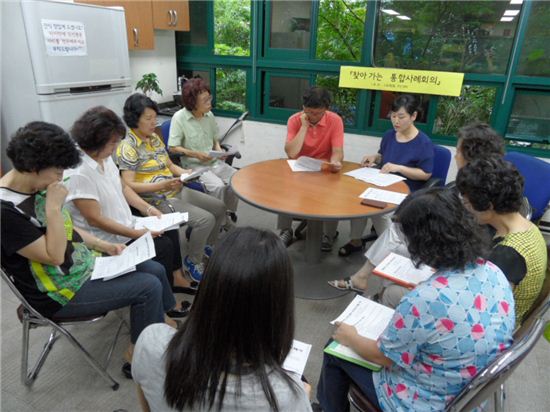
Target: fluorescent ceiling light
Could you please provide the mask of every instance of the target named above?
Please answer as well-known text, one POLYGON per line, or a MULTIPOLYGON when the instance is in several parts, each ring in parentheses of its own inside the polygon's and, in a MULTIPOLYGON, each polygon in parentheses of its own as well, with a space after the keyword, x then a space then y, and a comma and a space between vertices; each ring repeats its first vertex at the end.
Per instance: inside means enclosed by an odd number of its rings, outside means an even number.
POLYGON ((520 11, 518 10, 505 10, 504 15, 505 16, 514 16, 518 15, 520 11))
POLYGON ((523 0, 511 0, 510 3, 512 5, 521 5, 523 2, 523 0))
POLYGON ((391 9, 381 9, 382 12, 390 15, 399 15, 399 13, 391 9))
POLYGON ((499 20, 502 22, 509 22, 513 21, 514 17, 503 17, 499 20))
POLYGON ((411 18, 407 16, 402 15, 398 15, 397 18, 403 20, 411 20, 411 18))

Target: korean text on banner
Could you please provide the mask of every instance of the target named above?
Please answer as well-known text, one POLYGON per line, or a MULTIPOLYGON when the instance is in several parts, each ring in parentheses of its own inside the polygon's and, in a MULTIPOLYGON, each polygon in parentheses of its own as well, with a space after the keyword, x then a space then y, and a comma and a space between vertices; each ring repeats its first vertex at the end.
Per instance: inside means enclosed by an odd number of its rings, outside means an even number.
POLYGON ((450 96, 460 96, 464 77, 464 73, 458 73, 437 71, 415 70, 346 66, 341 66, 340 73, 339 87, 367 89, 401 92, 439 95, 450 96))

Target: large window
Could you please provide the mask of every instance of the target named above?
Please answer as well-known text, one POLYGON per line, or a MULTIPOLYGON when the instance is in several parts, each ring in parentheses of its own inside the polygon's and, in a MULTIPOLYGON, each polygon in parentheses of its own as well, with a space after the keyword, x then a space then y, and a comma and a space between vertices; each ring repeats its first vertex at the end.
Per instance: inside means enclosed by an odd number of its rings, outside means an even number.
POLYGON ((550 76, 550 2, 546 1, 534 1, 532 5, 532 9, 526 34, 524 40, 520 61, 519 72, 521 74, 533 76, 550 76))
POLYGON ((239 0, 216 0, 214 3, 214 50, 216 55, 237 56, 250 56, 250 29, 251 11, 250 2, 239 0))
MULTIPOLYGON (((517 18, 513 18, 509 21, 501 21, 506 10, 513 7, 509 2, 501 1, 405 1, 383 0, 380 5, 376 37, 375 60, 377 66, 466 72, 471 73, 505 73, 517 25, 517 18)), ((520 6, 514 6, 518 14, 520 6)))
POLYGON ((537 91, 529 90, 518 90, 516 96, 507 129, 506 138, 521 141, 528 141, 541 144, 550 144, 550 94, 544 94, 537 91))

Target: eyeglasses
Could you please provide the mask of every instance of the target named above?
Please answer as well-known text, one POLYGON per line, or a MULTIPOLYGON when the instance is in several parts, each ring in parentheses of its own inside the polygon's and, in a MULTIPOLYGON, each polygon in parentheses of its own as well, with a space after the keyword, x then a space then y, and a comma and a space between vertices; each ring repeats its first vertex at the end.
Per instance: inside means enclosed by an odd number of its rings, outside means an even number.
POLYGON ((324 115, 326 111, 326 109, 317 109, 319 110, 304 109, 303 112, 309 117, 320 117, 324 115))
POLYGON ((199 99, 200 103, 207 104, 211 102, 212 100, 212 96, 210 95, 204 98, 199 99))

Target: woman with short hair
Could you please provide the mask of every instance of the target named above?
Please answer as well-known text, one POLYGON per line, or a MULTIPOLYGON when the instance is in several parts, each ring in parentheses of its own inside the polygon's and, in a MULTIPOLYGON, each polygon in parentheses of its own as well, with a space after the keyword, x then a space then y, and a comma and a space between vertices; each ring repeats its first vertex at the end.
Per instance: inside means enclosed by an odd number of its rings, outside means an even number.
POLYGON ((383 366, 379 374, 344 360, 325 354, 318 390, 318 398, 325 412, 347 411, 349 407, 347 396, 350 380, 358 385, 373 404, 386 411, 403 410, 444 410, 446 406, 471 380, 481 369, 485 367, 501 352, 511 345, 515 318, 512 292, 505 276, 497 266, 483 258, 487 254, 488 240, 473 217, 464 207, 455 192, 440 187, 413 193, 403 201, 397 214, 399 227, 405 237, 410 257, 416 265, 425 264, 437 270, 434 274, 403 297, 387 327, 377 340, 368 339, 358 334, 354 326, 338 322, 332 338, 353 350, 366 360, 383 366))
MULTIPOLYGON (((159 210, 145 201, 138 195, 121 178, 112 156, 118 145, 126 133, 126 128, 121 119, 111 110, 101 105, 88 110, 80 116, 72 126, 71 135, 82 151, 82 162, 77 168, 68 170, 65 175, 70 177, 66 184, 69 191, 66 202, 76 224, 104 240, 126 244, 140 237, 147 232, 147 229, 135 229, 136 218, 131 213, 130 206, 132 206, 145 216, 162 216, 159 210)), ((183 274, 178 230, 171 230, 162 233, 152 232, 156 253, 155 260, 163 265, 174 292, 194 294, 198 284, 186 279, 183 274)))
POLYGON ((144 410, 206 411, 211 410, 242 411, 312 411, 300 376, 283 370, 282 365, 292 347, 295 321, 294 315, 293 270, 289 257, 282 242, 271 232, 247 227, 235 229, 227 234, 213 254, 188 319, 178 331, 159 325, 153 325, 142 334, 136 346, 133 375, 140 388, 140 396, 144 410))
POLYGON ((130 306, 130 321, 131 343, 125 355, 127 362, 123 367, 123 372, 129 376, 133 345, 141 332, 147 325, 164 321, 164 314, 180 318, 180 310, 173 310, 176 304, 163 267, 157 262, 147 261, 137 266, 137 271, 105 282, 90 280, 96 257, 101 253, 116 255, 121 253, 125 246, 119 243, 108 242, 74 226, 70 214, 63 206, 67 191, 62 182, 64 170, 79 165, 80 155, 75 144, 66 132, 58 126, 44 122, 31 122, 17 131, 8 144, 7 154, 15 167, 0 179, 1 221, 1 249, 2 265, 15 279, 15 285, 32 307, 46 317, 69 318, 101 314, 119 308, 130 306))
POLYGON ((489 259, 503 271, 512 286, 516 308, 516 327, 519 327, 541 291, 546 272, 547 260, 546 243, 537 226, 520 214, 523 201, 524 178, 512 164, 500 158, 492 157, 485 159, 479 159, 464 166, 458 173, 456 182, 466 207, 473 213, 480 224, 490 225, 496 232, 493 239, 494 246, 489 259))
POLYGON ((206 166, 210 169, 201 175, 200 179, 208 193, 225 202, 228 213, 234 215, 237 208, 238 199, 229 185, 230 178, 237 170, 223 162, 224 158, 218 160, 209 156, 210 150, 222 151, 219 141, 219 130, 214 116, 211 111, 212 107, 212 98, 209 87, 202 78, 193 78, 185 81, 182 87, 182 99, 184 108, 175 113, 171 120, 168 144, 170 152, 183 155, 181 159, 182 167, 194 169, 206 166))
POLYGON ((189 213, 189 225, 192 229, 188 245, 188 253, 183 262, 185 269, 195 281, 200 282, 204 271, 203 254, 209 255, 218 236, 220 227, 225 220, 225 205, 220 200, 201 192, 184 187, 180 179, 180 175, 192 172, 176 165, 171 161, 161 138, 156 134, 158 107, 155 102, 143 94, 135 93, 126 100, 124 107, 124 119, 129 129, 125 139, 119 145, 117 151, 117 160, 124 182, 150 204, 158 208, 163 212, 170 212, 172 207, 177 211, 189 213))

